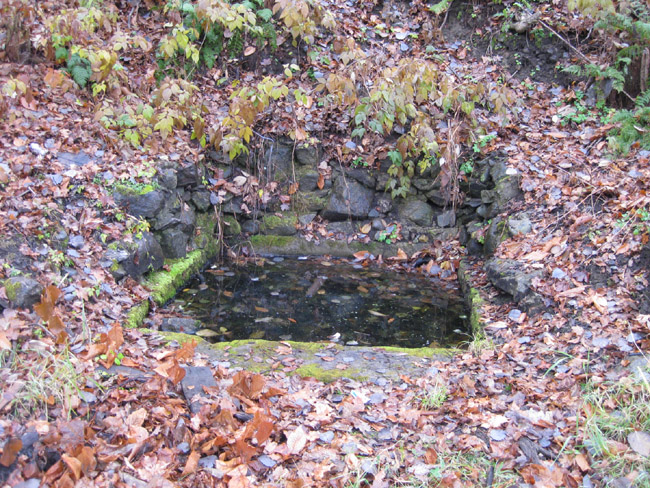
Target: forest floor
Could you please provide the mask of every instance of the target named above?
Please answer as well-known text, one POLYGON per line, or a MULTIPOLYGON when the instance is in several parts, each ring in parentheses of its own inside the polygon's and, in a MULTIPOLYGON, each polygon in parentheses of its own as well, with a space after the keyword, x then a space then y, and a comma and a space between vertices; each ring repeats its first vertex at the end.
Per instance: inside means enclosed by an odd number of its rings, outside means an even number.
MULTIPOLYGON (((195 351, 192 344, 169 343, 156 334, 122 327, 127 311, 149 295, 144 286, 129 278, 117 283, 99 263, 105 249, 97 231, 115 240, 130 230, 104 185, 104 177, 142 179, 156 156, 199 155, 204 151, 182 130, 142 151, 107 134, 94 115, 104 99, 74 85, 41 50, 35 49, 28 63, 0 63, 0 81, 20 80, 30 89, 8 97, 0 135, 0 271, 6 279, 17 269, 28 270, 43 285, 57 285, 62 297, 51 287, 36 311, 5 308, 0 319, 0 485, 17 487, 48 486, 289 486, 383 487, 392 486, 537 486, 541 487, 650 486, 650 386, 636 369, 648 348, 648 285, 650 206, 650 153, 633 148, 625 157, 608 153, 606 108, 584 107, 581 93, 548 66, 572 56, 565 43, 546 35, 537 45, 531 34, 513 38, 518 51, 492 51, 490 40, 500 33, 499 20, 476 6, 454 7, 444 21, 443 36, 427 38, 423 30, 430 13, 419 4, 338 1, 330 3, 341 38, 354 37, 377 64, 394 62, 405 54, 427 56, 426 46, 435 45, 436 61, 460 78, 497 81, 512 90, 517 109, 480 152, 502 151, 520 175, 524 198, 512 207, 529 213, 534 230, 503 242, 494 255, 524 262, 527 269, 542 271, 532 287, 555 306, 535 318, 519 312, 488 283, 480 259, 469 258, 472 283, 486 300, 482 308, 484 332, 451 361, 424 360, 421 374, 402 375, 398 381, 363 382, 345 378, 328 383, 286 374, 282 366, 264 375, 235 371, 195 351), (191 409, 181 393, 182 366, 207 367, 216 381, 204 390, 202 407, 191 409), (54 244, 60 229, 79 238, 65 252, 54 244), (82 151, 92 157, 80 165, 70 164, 70 158, 82 151), (99 371, 118 365, 124 374, 106 375, 99 371)), ((284 134, 301 125, 320 137, 330 158, 342 157, 351 116, 335 109, 321 110, 316 102, 292 106, 284 101, 269 108, 256 128, 264 134, 284 134)), ((219 86, 218 80, 253 82, 278 67, 263 52, 244 62, 233 60, 197 73, 192 82, 199 86, 212 124, 226 112, 232 83, 219 86)), ((325 48, 335 35, 317 40, 323 53, 311 59, 298 50, 280 47, 294 76, 286 81, 292 89, 312 83, 308 73, 329 70, 337 58, 325 48)), ((117 31, 142 33, 155 44, 164 32, 162 10, 118 4, 117 31)), ((155 54, 153 50, 128 57, 129 89, 154 90, 155 54)), ((41 18, 61 13, 64 1, 43 1, 31 28, 33 42, 44 42, 49 34, 41 18)), ((547 23, 568 16, 559 3, 542 14, 547 23)), ((280 346, 277 356, 291 356, 290 346, 280 346)))

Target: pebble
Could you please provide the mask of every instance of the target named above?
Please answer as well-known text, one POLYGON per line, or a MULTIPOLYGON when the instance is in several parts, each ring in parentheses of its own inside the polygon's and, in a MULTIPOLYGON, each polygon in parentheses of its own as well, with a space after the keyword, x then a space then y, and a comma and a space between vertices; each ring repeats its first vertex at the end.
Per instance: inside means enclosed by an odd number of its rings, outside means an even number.
POLYGON ((186 454, 190 452, 190 447, 188 443, 186 442, 181 442, 177 447, 177 448, 182 454, 186 454))
POLYGON ((491 439, 495 441, 501 441, 505 440, 506 436, 506 432, 505 430, 497 429, 492 429, 489 434, 491 439))
POLYGON ((559 268, 554 268, 552 272, 552 278, 558 279, 562 279, 567 276, 567 273, 566 273, 562 270, 559 268))
POLYGON ((199 459, 198 464, 201 468, 214 468, 217 460, 217 457, 214 455, 210 455, 199 459))
POLYGON ((327 431, 319 435, 319 440, 324 443, 328 444, 332 442, 334 438, 334 432, 332 431, 327 431))
POLYGON ((262 455, 257 458, 257 459, 262 465, 268 468, 272 468, 273 467, 277 464, 276 461, 271 458, 267 455, 262 455))
POLYGON ((509 312, 508 317, 511 320, 516 321, 520 318, 522 313, 521 310, 515 309, 514 309, 509 312))
POLYGON ((37 143, 30 143, 29 146, 30 151, 37 156, 43 156, 47 154, 48 150, 44 148, 37 143))

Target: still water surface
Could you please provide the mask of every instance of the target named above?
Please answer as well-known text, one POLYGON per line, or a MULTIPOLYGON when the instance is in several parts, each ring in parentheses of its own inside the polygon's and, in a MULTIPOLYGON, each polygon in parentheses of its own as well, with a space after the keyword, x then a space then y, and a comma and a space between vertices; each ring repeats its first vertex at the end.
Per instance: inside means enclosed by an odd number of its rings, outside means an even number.
POLYGON ((277 258, 271 260, 239 266, 233 264, 213 266, 191 282, 170 305, 172 309, 202 321, 205 328, 200 334, 213 342, 243 339, 291 340, 312 342, 334 340, 342 344, 361 345, 390 345, 403 347, 442 346, 455 344, 468 338, 453 331, 465 330, 462 301, 456 291, 445 289, 446 283, 411 273, 401 273, 378 268, 363 267, 346 262, 325 262, 277 258))

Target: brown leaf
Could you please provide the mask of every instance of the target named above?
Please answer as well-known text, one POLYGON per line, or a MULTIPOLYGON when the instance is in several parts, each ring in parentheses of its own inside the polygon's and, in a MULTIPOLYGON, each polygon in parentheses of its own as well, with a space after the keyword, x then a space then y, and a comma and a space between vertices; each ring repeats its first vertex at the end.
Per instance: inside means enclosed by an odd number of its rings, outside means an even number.
POLYGON ((200 457, 200 453, 197 451, 192 451, 188 457, 182 473, 180 477, 185 477, 197 471, 198 464, 200 457))
POLYGON ((577 455, 576 454, 575 460, 574 458, 575 463, 579 468, 582 472, 586 472, 590 470, 590 465, 585 455, 581 453, 577 455))
POLYGON ((308 440, 306 431, 303 426, 300 426, 288 434, 287 435, 287 445, 290 454, 296 455, 300 453, 305 446, 308 440))
POLYGON ((71 472, 73 477, 76 482, 81 478, 82 472, 82 465, 80 461, 76 458, 67 454, 62 454, 61 458, 71 472))
POLYGON ((6 467, 8 467, 14 463, 20 450, 22 449, 22 441, 18 438, 10 438, 5 444, 3 448, 2 456, 0 458, 0 464, 6 467))
POLYGON ((243 438, 238 438, 235 443, 233 447, 234 452, 238 455, 243 463, 247 463, 251 458, 251 457, 257 453, 256 449, 248 444, 243 438))
POLYGON ((244 51, 244 56, 249 56, 255 53, 256 52, 256 48, 253 46, 248 46, 244 51))
MULTIPOLYGON (((371 231, 372 227, 371 224, 364 224, 360 229, 361 233, 366 234, 367 234, 371 231)), ((367 255, 367 250, 366 253, 367 255)), ((356 255, 355 256, 356 258, 356 255)))
POLYGON ((424 457, 427 464, 431 464, 432 465, 437 463, 438 457, 437 453, 434 448, 429 448, 425 453, 424 457))
POLYGON ((83 446, 79 452, 76 457, 80 461, 81 465, 82 472, 86 475, 94 471, 97 465, 94 449, 89 446, 83 446))
POLYGON ((324 187, 324 182, 325 182, 323 174, 319 174, 319 176, 317 184, 318 187, 321 191, 324 187))
POLYGON ((258 398, 265 384, 265 380, 263 376, 258 374, 254 374, 244 371, 239 371, 233 378, 233 384, 228 389, 229 394, 239 394, 251 400, 258 398))

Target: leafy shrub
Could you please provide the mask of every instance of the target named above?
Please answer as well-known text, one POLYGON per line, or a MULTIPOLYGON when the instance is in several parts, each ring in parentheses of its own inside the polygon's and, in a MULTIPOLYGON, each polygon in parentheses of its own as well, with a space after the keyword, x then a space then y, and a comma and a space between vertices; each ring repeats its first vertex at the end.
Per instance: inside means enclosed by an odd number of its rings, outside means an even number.
POLYGON ((650 125, 650 86, 648 82, 650 71, 650 7, 641 0, 615 3, 611 0, 570 0, 569 5, 570 9, 578 11, 596 20, 594 27, 601 30, 606 37, 607 44, 615 47, 610 63, 602 66, 589 63, 579 66, 570 66, 565 69, 571 73, 592 78, 601 85, 609 83, 616 92, 624 95, 628 103, 632 101, 634 108, 622 110, 615 114, 612 120, 620 125, 610 133, 610 146, 616 150, 627 152, 636 141, 644 148, 650 148, 650 139, 648 132, 650 125))
POLYGON ((262 0, 252 0, 232 5, 221 0, 202 0, 195 5, 182 1, 175 2, 170 8, 182 14, 182 22, 175 25, 171 33, 163 38, 160 44, 158 53, 159 79, 169 73, 189 78, 198 66, 206 66, 209 70, 213 67, 216 60, 225 50, 230 58, 241 54, 246 43, 250 40, 255 41, 259 49, 268 41, 273 50, 276 46, 276 30, 271 22, 272 12, 264 7, 262 0))

